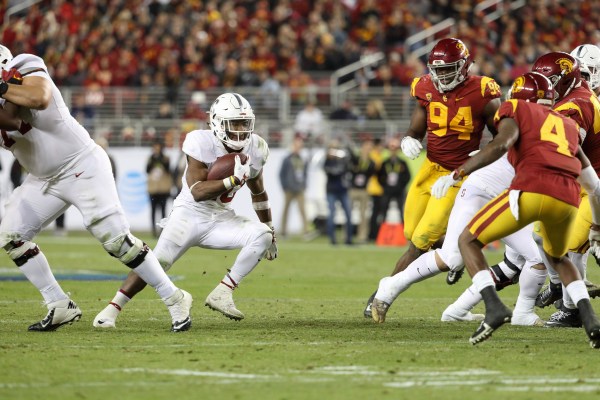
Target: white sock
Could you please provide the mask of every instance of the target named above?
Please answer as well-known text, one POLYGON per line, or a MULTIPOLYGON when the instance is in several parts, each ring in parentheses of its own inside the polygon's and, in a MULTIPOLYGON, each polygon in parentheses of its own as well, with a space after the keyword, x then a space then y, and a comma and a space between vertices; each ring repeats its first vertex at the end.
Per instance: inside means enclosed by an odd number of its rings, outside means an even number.
POLYGON ((534 313, 535 300, 546 279, 547 274, 547 270, 538 270, 529 265, 525 265, 523 268, 519 278, 519 284, 520 288, 517 300, 513 313, 516 314, 527 314, 534 313))
POLYGON ((110 312, 115 318, 122 309, 131 299, 126 293, 119 289, 109 304, 109 306, 105 309, 106 311, 115 310, 110 312))
POLYGON ((583 280, 577 280, 570 283, 566 288, 574 304, 577 304, 580 300, 585 299, 589 299, 589 297, 586 286, 583 280))
POLYGON ((62 289, 56 280, 51 270, 48 262, 45 256, 41 251, 38 254, 27 260, 27 262, 21 266, 19 268, 27 278, 40 292, 43 297, 46 304, 48 304, 60 300, 68 299, 69 297, 62 289))
MULTIPOLYGON (((587 258, 586 253, 584 254, 572 252, 568 252, 568 257, 572 262, 575 266, 581 275, 582 279, 585 279, 586 273, 586 267, 585 263, 587 262, 587 258)), ((566 308, 573 309, 577 308, 576 306, 576 302, 574 302, 568 292, 563 285, 563 303, 566 308)))
POLYGON ((423 254, 414 261, 404 270, 391 277, 385 279, 386 290, 377 290, 376 298, 391 304, 400 294, 408 289, 412 284, 426 279, 442 272, 437 266, 435 259, 435 252, 431 251, 423 254))
POLYGON ((236 283, 236 287, 258 264, 261 256, 272 243, 272 236, 269 232, 259 236, 252 242, 242 248, 229 272, 229 277, 236 283))
POLYGON ((491 286, 495 287, 495 283, 492 277, 492 272, 488 269, 478 272, 473 276, 472 281, 476 288, 479 293, 487 287, 491 286))
POLYGON ((161 298, 164 300, 168 298, 174 294, 177 288, 168 277, 153 252, 150 249, 143 262, 137 267, 134 270, 147 284, 154 288, 161 298))
POLYGON ((464 291, 456 300, 451 306, 453 307, 463 315, 472 310, 474 306, 478 304, 482 299, 481 295, 474 284, 473 284, 464 291))

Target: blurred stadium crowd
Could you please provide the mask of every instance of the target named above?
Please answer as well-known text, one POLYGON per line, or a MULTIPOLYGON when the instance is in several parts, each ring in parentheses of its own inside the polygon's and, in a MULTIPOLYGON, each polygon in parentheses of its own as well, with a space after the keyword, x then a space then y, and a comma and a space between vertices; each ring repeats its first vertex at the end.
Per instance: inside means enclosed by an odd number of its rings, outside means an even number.
POLYGON ((413 77, 426 72, 423 60, 409 57, 404 45, 406 38, 448 17, 456 18, 456 36, 464 41, 475 56, 477 72, 495 78, 502 87, 529 67, 536 57, 550 50, 568 51, 580 43, 600 43, 600 3, 586 1, 528 0, 524 6, 488 24, 478 23, 483 16, 473 12, 477 0, 312 0, 228 0, 224 1, 176 0, 44 0, 5 19, 6 7, 19 2, 9 1, 0 11, 4 24, 1 41, 16 53, 29 52, 41 56, 52 69, 51 73, 59 85, 88 86, 166 86, 200 90, 215 87, 257 86, 268 76, 275 76, 284 86, 297 87, 319 78, 317 71, 333 71, 356 60, 364 53, 384 50, 388 59, 366 80, 373 86, 392 86, 409 85, 413 77))

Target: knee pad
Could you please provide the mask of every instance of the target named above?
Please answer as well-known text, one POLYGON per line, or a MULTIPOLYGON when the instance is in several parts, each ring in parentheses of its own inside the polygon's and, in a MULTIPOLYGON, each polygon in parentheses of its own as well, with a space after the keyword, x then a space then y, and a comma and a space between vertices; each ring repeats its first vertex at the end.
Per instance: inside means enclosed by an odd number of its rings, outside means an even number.
POLYGON ((108 241, 103 243, 104 249, 112 256, 119 259, 125 265, 132 269, 138 267, 144 260, 150 248, 142 241, 134 236, 130 233, 122 234, 108 241))
POLYGON ((503 262, 497 264, 490 267, 494 280, 496 284, 496 290, 499 291, 505 287, 514 284, 518 282, 521 270, 509 261, 505 257, 503 262))
POLYGON ((35 243, 27 241, 11 241, 3 247, 9 256, 15 263, 19 267, 23 265, 30 259, 40 253, 39 247, 35 243))

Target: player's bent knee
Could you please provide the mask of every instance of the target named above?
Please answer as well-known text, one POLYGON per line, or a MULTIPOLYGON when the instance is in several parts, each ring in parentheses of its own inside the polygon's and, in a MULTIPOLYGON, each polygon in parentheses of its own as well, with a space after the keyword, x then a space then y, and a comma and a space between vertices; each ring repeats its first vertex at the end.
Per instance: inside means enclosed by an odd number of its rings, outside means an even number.
POLYGON ((260 234, 256 237, 255 241, 259 246, 259 247, 264 249, 268 249, 271 245, 273 241, 273 235, 272 231, 268 230, 267 231, 263 231, 259 233, 260 234))
POLYGON ((454 253, 454 254, 449 255, 445 261, 445 262, 447 266, 451 271, 455 271, 460 270, 464 267, 464 264, 462 256, 458 253, 454 253))
POLYGON ((144 260, 150 249, 144 242, 134 236, 130 233, 122 234, 108 241, 103 243, 104 249, 112 256, 119 259, 125 265, 132 269, 138 267, 144 260))
POLYGON ((3 247, 9 256, 15 263, 19 267, 23 265, 30 259, 34 257, 40 253, 40 250, 36 243, 28 241, 11 241, 3 247))

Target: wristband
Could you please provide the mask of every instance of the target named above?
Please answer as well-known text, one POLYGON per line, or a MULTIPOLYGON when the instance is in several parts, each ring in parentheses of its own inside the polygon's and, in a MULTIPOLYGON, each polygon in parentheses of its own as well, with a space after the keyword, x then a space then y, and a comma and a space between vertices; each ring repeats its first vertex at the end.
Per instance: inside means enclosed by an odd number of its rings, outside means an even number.
POLYGON ((269 201, 263 201, 261 202, 252 202, 252 207, 253 205, 254 210, 266 210, 270 209, 270 206, 269 201))
POLYGON ((233 188, 236 184, 234 176, 230 176, 224 179, 223 178, 223 183, 226 189, 228 190, 233 188))
POLYGON ((0 83, 0 96, 2 99, 5 93, 6 93, 8 89, 8 84, 4 81, 0 83))

